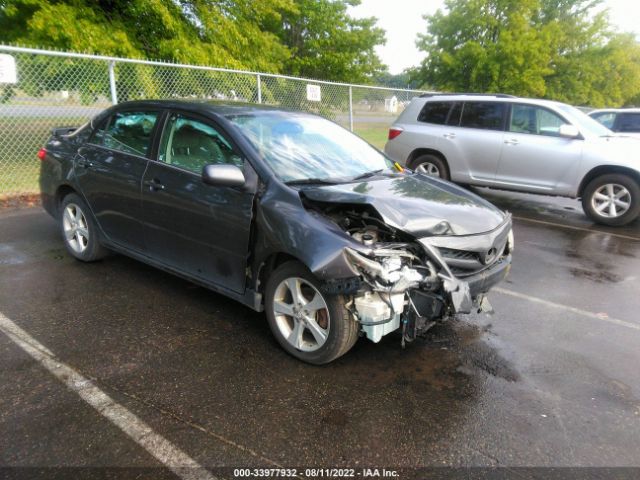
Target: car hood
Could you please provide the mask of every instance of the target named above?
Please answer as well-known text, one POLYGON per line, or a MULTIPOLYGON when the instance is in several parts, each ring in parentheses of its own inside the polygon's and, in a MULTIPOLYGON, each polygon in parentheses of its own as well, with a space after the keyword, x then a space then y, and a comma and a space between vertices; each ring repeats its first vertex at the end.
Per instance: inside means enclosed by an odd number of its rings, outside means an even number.
POLYGON ((474 194, 454 184, 420 174, 405 174, 392 177, 376 177, 359 182, 324 186, 303 187, 300 194, 313 201, 338 204, 371 205, 389 226, 399 229, 418 238, 433 235, 435 226, 444 221, 448 222, 451 228, 447 235, 466 235, 483 233, 497 228, 505 220, 505 214, 488 202, 474 194))

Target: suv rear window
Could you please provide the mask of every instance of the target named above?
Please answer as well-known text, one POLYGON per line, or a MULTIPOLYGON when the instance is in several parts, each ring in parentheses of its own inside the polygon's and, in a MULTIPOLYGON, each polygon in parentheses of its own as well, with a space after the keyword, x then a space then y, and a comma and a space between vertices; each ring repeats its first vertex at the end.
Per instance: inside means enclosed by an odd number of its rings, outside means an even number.
POLYGON ((426 102, 418 116, 417 120, 421 122, 443 125, 446 123, 447 118, 452 102, 426 102))
POLYGON ((489 102, 465 102, 462 115, 460 126, 469 128, 473 128, 493 130, 503 130, 504 122, 504 117, 507 103, 489 102))

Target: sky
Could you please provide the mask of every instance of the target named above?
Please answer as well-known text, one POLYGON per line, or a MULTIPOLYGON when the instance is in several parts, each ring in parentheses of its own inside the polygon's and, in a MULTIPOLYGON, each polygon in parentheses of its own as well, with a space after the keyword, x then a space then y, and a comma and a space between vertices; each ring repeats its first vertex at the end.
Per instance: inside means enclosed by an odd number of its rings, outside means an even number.
MULTIPOLYGON (((426 32, 426 21, 421 17, 425 14, 432 14, 439 8, 443 7, 443 0, 361 0, 361 4, 356 7, 350 7, 350 13, 355 17, 377 17, 379 26, 386 30, 387 45, 377 47, 377 52, 383 62, 389 66, 389 71, 394 74, 399 73, 406 68, 417 65, 424 57, 423 53, 417 50, 415 43, 418 32, 426 32)), ((640 0, 606 0, 602 3, 609 11, 611 24, 619 30, 625 32, 630 32, 640 36, 640 0)))

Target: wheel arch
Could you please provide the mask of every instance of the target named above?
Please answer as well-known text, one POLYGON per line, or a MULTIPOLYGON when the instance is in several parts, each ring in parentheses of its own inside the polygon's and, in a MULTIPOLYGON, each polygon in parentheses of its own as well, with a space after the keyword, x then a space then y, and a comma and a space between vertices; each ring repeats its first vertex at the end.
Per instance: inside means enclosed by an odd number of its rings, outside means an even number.
POLYGON ((577 194, 578 198, 582 197, 584 191, 588 184, 594 179, 600 176, 608 174, 623 174, 628 176, 633 179, 640 187, 640 173, 630 168, 616 165, 605 165, 592 168, 583 178, 578 189, 577 194))
POLYGON ((290 254, 283 252, 273 252, 261 261, 257 267, 256 280, 254 284, 254 290, 258 293, 264 294, 264 290, 268 279, 272 272, 276 270, 281 265, 290 261, 296 261, 306 266, 300 259, 290 254))
POLYGON ((410 153, 406 161, 406 166, 410 168, 414 168, 412 164, 415 159, 422 155, 429 154, 435 155, 441 159, 445 164, 448 170, 450 171, 450 166, 448 161, 444 155, 439 151, 435 149, 429 148, 417 148, 410 153))
POLYGON ((61 212, 60 213, 60 208, 63 200, 68 194, 73 193, 79 195, 79 193, 76 189, 71 186, 67 184, 61 184, 56 190, 54 198, 55 203, 56 215, 59 216, 61 212))

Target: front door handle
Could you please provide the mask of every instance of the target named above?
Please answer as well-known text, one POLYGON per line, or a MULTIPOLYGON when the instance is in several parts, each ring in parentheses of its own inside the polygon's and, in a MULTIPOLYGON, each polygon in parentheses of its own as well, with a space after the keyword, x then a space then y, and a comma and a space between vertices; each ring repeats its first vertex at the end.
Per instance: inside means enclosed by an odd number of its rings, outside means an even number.
POLYGON ((146 186, 150 188, 148 189, 153 192, 155 191, 164 190, 165 188, 164 184, 163 184, 159 181, 156 179, 152 179, 154 180, 148 180, 144 182, 145 187, 146 186))
POLYGON ((443 134, 443 137, 449 139, 453 139, 457 136, 456 135, 455 133, 447 133, 443 134))
POLYGON ((510 145, 515 145, 519 144, 519 141, 516 139, 508 139, 504 141, 505 144, 510 145))

